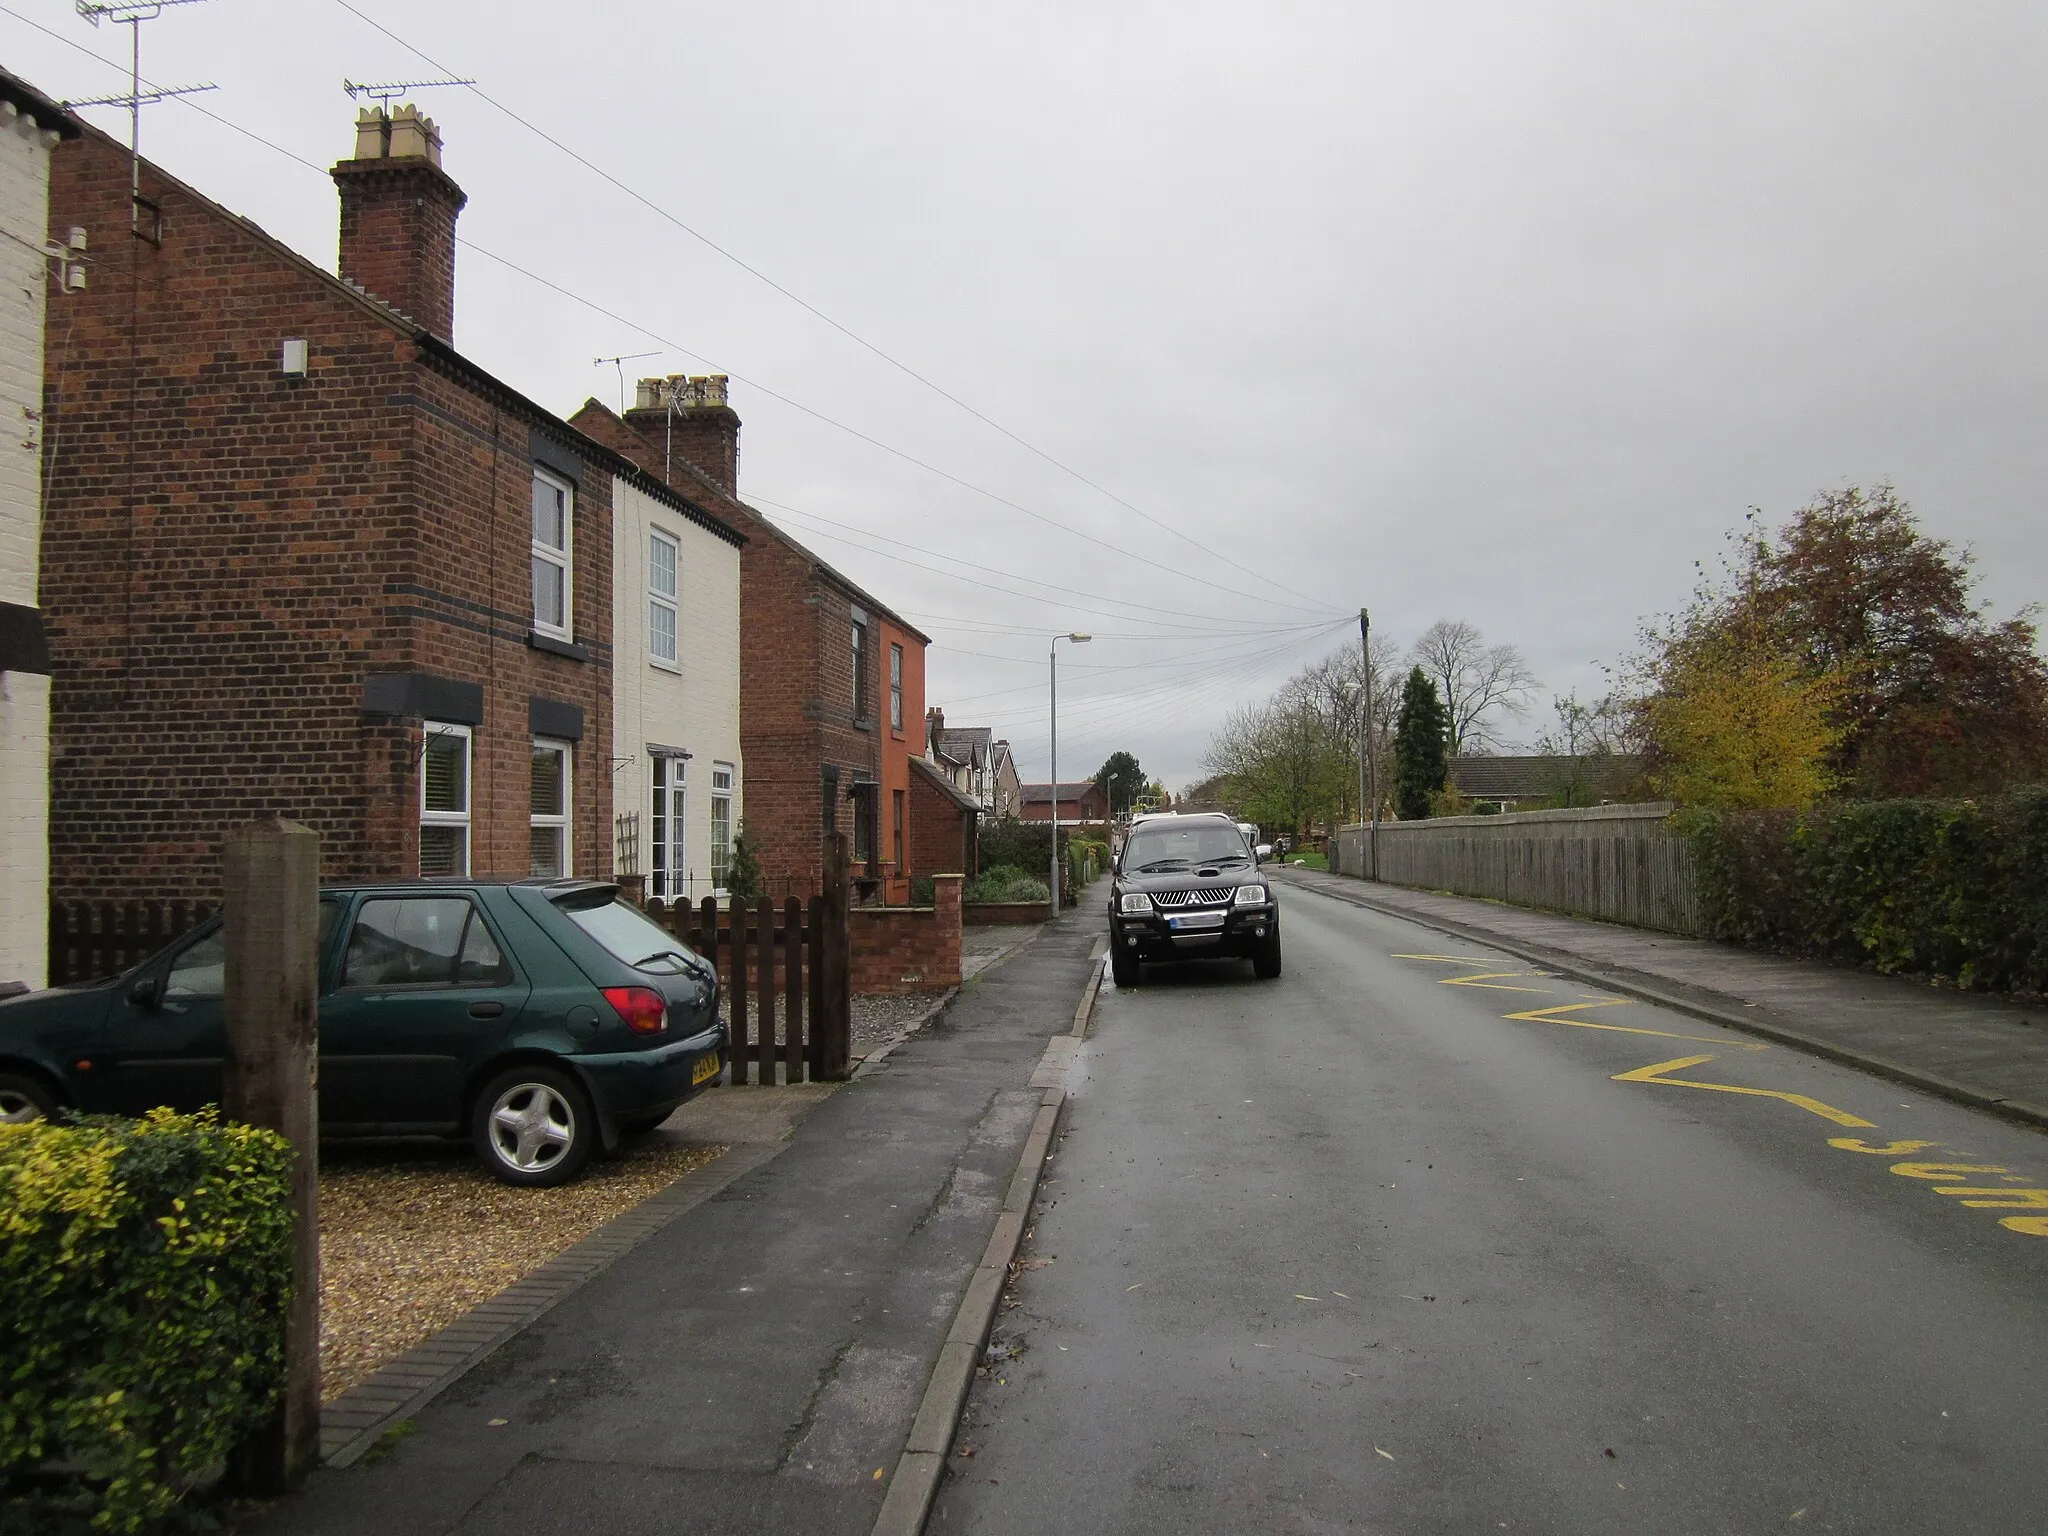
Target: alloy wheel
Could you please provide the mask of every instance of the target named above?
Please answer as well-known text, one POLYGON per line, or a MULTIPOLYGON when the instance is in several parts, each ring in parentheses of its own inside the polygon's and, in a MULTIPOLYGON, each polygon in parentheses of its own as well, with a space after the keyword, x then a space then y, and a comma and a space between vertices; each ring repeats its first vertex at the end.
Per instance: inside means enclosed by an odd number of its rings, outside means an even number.
POLYGON ((496 1099, 489 1118, 491 1144, 496 1154, 508 1167, 527 1173, 543 1171, 559 1161, 577 1137, 576 1113, 566 1097, 544 1082, 516 1084, 496 1099))
POLYGON ((0 1124, 28 1124, 37 1122, 45 1118, 41 1106, 27 1093, 11 1087, 0 1087, 0 1124))

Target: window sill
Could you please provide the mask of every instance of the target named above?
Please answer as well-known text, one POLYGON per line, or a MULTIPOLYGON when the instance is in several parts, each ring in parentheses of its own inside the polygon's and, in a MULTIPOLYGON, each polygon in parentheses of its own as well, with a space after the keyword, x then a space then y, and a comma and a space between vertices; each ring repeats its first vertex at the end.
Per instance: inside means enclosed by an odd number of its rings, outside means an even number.
POLYGON ((590 651, 580 644, 548 636, 536 631, 529 631, 526 642, 531 649, 585 663, 590 660, 590 651))
POLYGON ((856 717, 852 722, 852 728, 859 731, 872 732, 876 729, 877 721, 872 717, 856 717))
POLYGON ((649 664, 652 668, 674 676, 681 676, 683 670, 678 661, 669 661, 658 658, 650 657, 649 664))

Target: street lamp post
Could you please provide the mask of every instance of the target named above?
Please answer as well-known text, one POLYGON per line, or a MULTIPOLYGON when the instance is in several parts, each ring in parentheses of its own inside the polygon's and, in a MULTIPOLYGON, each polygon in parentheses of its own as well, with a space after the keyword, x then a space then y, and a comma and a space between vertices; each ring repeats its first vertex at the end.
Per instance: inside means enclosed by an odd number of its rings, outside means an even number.
POLYGON ((1076 632, 1053 636, 1049 652, 1049 690, 1051 769, 1051 852, 1049 864, 1051 912, 1055 918, 1059 913, 1062 882, 1060 852, 1058 840, 1060 783, 1057 770, 1057 695, 1056 672, 1057 644, 1062 639, 1075 643, 1089 643, 1091 634, 1076 632))

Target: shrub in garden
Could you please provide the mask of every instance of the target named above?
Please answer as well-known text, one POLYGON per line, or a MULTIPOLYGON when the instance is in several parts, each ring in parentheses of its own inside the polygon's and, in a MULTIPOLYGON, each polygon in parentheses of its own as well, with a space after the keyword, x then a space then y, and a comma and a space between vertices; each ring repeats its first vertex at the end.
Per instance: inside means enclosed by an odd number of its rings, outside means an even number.
POLYGON ((2048 991, 2048 786, 2029 786, 1988 801, 1897 800, 1824 804, 1805 811, 1691 813, 1680 819, 1694 853, 1703 917, 1714 937, 1872 966, 1881 971, 1926 973, 1972 988, 2048 991))
POLYGON ((980 877, 963 888, 963 901, 971 903, 1043 903, 1049 901, 1049 887, 1045 881, 1012 866, 996 866, 985 871, 980 877))
POLYGON ((0 1126, 0 1517, 0 1528, 58 1530, 89 1513, 94 1529, 133 1531, 173 1509, 184 1493, 221 1467, 236 1441, 268 1414, 281 1381, 283 1324, 291 1276, 290 1146, 272 1132, 159 1110, 141 1120, 0 1126))

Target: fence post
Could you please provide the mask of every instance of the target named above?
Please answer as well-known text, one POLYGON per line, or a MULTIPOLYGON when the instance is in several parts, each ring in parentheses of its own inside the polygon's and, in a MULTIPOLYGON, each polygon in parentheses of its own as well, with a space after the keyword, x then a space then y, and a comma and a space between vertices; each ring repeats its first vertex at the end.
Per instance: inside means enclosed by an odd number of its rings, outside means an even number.
POLYGON ((778 1057, 775 1016, 775 963, 773 902, 765 892, 759 896, 754 918, 756 1021, 755 1055, 758 1084, 773 1087, 776 1082, 776 1064, 778 1057))
POLYGON ((822 1079, 841 1080, 848 1075, 851 1042, 850 993, 851 971, 850 918, 850 867, 846 834, 834 831, 823 838, 823 888, 816 947, 822 975, 821 999, 817 1022, 819 1041, 817 1059, 822 1079))
POLYGON ((783 1081, 791 1086, 804 1080, 804 963, 803 906, 794 895, 786 897, 783 908, 784 973, 783 980, 784 1013, 783 1060, 783 1081))
POLYGON ((823 1081, 822 1038, 823 1003, 826 967, 823 957, 822 936, 825 930, 824 899, 821 894, 809 897, 806 937, 806 986, 808 997, 808 1026, 805 1041, 805 1057, 808 1081, 823 1081))
POLYGON ((731 1043, 732 1084, 741 1085, 749 1082, 749 1065, 752 1060, 748 1027, 749 999, 749 965, 750 951, 746 904, 743 898, 733 897, 729 904, 729 930, 731 961, 731 984, 728 996, 731 1043))
POLYGON ((284 1379, 280 1399, 269 1420, 249 1436, 236 1453, 237 1480, 257 1493, 279 1493, 300 1481, 318 1461, 320 1392, 317 1103, 315 1096, 319 834, 305 825, 274 818, 245 826, 228 835, 223 852, 226 1058, 221 1102, 228 1118, 283 1134, 295 1151, 290 1198, 293 1211, 292 1297, 284 1326, 284 1379))

